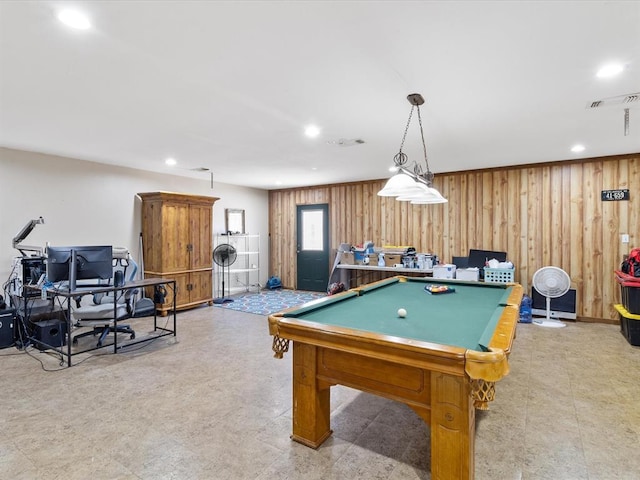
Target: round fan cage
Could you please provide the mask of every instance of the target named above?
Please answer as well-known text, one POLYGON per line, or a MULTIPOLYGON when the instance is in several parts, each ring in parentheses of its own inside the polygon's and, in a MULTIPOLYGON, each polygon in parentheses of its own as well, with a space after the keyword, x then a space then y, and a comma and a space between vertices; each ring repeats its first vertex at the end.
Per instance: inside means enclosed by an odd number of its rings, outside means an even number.
POLYGON ((571 280, 568 274, 560 268, 551 266, 547 266, 539 269, 534 273, 532 281, 533 287, 542 295, 546 298, 546 319, 535 321, 538 325, 550 327, 564 327, 565 323, 550 318, 551 305, 551 299, 563 296, 569 291, 571 284, 571 280))
POLYGON ((533 285, 539 293, 546 297, 555 298, 562 296, 570 289, 570 277, 565 271, 557 267, 548 266, 550 267, 544 267, 535 272, 533 278, 533 285))
POLYGON ((214 250, 213 255, 213 259, 216 264, 220 266, 225 267, 230 265, 234 263, 237 257, 237 252, 234 246, 227 244, 222 244, 217 246, 214 250))

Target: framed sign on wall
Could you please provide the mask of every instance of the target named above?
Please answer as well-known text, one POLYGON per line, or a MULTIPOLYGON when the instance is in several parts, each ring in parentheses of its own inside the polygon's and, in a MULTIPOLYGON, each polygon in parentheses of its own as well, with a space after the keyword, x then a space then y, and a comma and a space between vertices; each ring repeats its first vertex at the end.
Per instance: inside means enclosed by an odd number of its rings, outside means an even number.
POLYGON ((629 201, 629 189, 616 189, 614 190, 605 190, 601 191, 601 201, 629 201))
POLYGON ((226 232, 230 234, 245 234, 245 211, 242 209, 225 209, 225 214, 226 232))

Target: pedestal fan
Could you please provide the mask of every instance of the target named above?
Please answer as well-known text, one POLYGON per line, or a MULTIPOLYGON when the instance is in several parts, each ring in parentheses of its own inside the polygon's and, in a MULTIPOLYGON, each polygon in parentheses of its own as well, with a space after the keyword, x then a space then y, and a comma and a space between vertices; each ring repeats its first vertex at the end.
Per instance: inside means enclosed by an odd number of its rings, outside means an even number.
POLYGON ((569 291, 571 281, 569 275, 563 270, 557 267, 549 266, 538 269, 534 274, 532 281, 534 288, 542 295, 546 298, 546 319, 533 319, 533 323, 541 326, 558 328, 567 326, 563 322, 550 318, 551 304, 551 299, 563 296, 569 291))
POLYGON ((227 275, 229 266, 235 262, 237 258, 237 252, 234 246, 227 244, 220 244, 213 250, 213 259, 216 264, 221 267, 221 273, 222 295, 218 298, 214 299, 214 303, 219 304, 227 302, 231 302, 234 300, 225 297, 225 269, 227 269, 227 275))

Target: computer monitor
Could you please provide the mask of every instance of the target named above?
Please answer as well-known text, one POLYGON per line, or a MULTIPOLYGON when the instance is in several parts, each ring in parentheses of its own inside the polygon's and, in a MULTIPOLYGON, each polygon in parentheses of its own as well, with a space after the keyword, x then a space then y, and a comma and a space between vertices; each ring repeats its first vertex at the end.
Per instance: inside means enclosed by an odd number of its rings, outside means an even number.
MULTIPOLYGON (((550 308, 549 317, 553 319, 565 319, 576 320, 576 289, 569 289, 569 291, 562 296, 550 299, 550 308)), ((533 287, 532 288, 532 315, 546 317, 546 298, 533 287)))
POLYGON ((506 262, 507 254, 506 252, 483 250, 470 249, 469 252, 468 263, 468 267, 474 267, 481 268, 485 267, 487 261, 492 259, 496 259, 500 262, 506 262))
POLYGON ((52 283, 68 281, 69 290, 76 290, 76 280, 86 280, 111 279, 113 275, 113 251, 112 246, 47 246, 47 279, 52 283))
POLYGON ((465 269, 469 267, 468 263, 469 257, 467 256, 452 256, 452 262, 455 266, 456 264, 457 269, 465 269))

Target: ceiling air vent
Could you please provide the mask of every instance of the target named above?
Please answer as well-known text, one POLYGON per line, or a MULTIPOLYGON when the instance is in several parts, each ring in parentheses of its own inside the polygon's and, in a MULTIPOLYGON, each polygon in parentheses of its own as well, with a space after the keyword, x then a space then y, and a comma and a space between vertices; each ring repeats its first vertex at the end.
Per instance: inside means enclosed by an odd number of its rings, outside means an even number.
POLYGON ((587 103, 586 108, 590 109, 595 108, 599 108, 606 107, 624 105, 622 106, 636 105, 640 105, 640 92, 636 92, 638 93, 627 94, 603 99, 594 101, 587 103))
POLYGON ((365 142, 365 141, 361 139, 349 139, 342 138, 335 140, 331 140, 327 142, 328 144, 341 146, 344 147, 352 146, 362 144, 366 143, 365 142))

